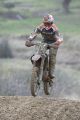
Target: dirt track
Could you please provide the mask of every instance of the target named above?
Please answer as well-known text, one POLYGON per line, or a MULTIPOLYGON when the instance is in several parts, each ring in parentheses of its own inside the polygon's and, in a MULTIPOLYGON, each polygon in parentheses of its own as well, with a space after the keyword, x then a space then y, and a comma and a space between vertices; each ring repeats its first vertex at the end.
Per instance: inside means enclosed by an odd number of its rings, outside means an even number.
POLYGON ((16 97, 0 97, 0 120, 80 120, 80 102, 67 100, 57 100, 52 98, 44 97, 45 98, 39 97, 35 97, 37 98, 31 97, 20 97, 14 96, 16 97))

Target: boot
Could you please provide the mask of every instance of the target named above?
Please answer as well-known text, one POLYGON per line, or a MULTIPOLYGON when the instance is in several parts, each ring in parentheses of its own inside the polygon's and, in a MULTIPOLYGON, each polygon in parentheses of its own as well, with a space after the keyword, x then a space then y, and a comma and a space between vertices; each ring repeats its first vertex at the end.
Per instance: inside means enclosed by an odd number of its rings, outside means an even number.
POLYGON ((54 73, 53 75, 51 74, 49 74, 49 75, 50 79, 54 79, 55 77, 54 73))
POLYGON ((53 86, 53 80, 55 77, 55 75, 50 73, 49 74, 49 85, 52 86, 53 86))
POLYGON ((55 67, 53 66, 54 67, 51 66, 49 70, 49 75, 50 79, 54 79, 55 78, 54 71, 55 67))

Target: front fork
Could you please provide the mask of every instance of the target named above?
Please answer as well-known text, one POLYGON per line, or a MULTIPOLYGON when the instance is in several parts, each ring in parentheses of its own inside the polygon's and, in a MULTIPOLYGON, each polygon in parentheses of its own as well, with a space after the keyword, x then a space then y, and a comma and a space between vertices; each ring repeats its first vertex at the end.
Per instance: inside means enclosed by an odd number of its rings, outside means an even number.
POLYGON ((41 59, 39 60, 41 61, 33 61, 33 66, 35 66, 39 69, 38 72, 38 83, 40 84, 43 79, 43 77, 45 66, 47 66, 47 71, 46 69, 47 74, 46 72, 45 77, 49 76, 48 75, 48 68, 47 64, 49 63, 45 64, 45 62, 49 62, 44 60, 46 60, 46 56, 43 55, 41 59))
POLYGON ((33 61, 32 63, 34 67, 36 66, 37 70, 38 74, 37 72, 38 76, 38 84, 40 84, 43 78, 44 65, 45 57, 46 56, 42 56, 42 58, 41 59, 37 61, 33 61))
POLYGON ((48 79, 49 73, 49 62, 48 64, 49 60, 48 56, 42 56, 40 68, 39 81, 40 83, 43 79, 43 77, 46 81, 48 79), (47 57, 47 58, 46 59, 46 57, 47 57))

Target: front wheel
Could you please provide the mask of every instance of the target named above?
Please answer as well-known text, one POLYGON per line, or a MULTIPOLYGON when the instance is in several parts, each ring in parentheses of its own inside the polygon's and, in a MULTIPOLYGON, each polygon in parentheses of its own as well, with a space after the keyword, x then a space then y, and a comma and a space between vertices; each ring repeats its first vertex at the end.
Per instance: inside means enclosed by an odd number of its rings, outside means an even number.
POLYGON ((40 84, 39 81, 39 68, 35 66, 33 66, 32 70, 31 83, 31 92, 32 96, 37 96, 39 89, 40 85, 38 84, 40 84))

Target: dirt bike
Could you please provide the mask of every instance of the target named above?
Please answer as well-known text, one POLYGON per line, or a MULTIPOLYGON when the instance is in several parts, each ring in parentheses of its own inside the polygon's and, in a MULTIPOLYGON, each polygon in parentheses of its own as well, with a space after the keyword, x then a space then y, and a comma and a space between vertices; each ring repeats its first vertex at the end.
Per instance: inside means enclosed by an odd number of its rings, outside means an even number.
POLYGON ((43 82, 44 93, 47 95, 49 95, 52 89, 53 84, 52 80, 48 79, 49 77, 49 58, 48 49, 51 47, 53 47, 53 44, 50 44, 38 42, 34 44, 36 48, 37 46, 38 48, 38 49, 36 53, 31 57, 31 61, 33 66, 32 70, 31 81, 31 92, 32 96, 37 96, 38 93, 40 88, 41 82, 43 82))

